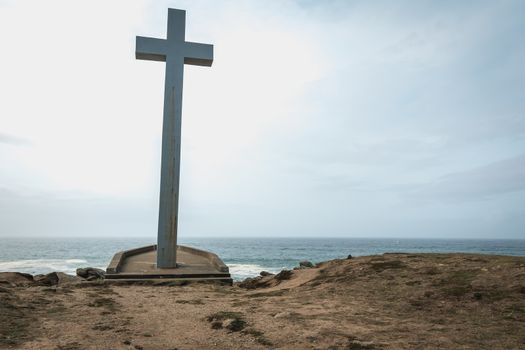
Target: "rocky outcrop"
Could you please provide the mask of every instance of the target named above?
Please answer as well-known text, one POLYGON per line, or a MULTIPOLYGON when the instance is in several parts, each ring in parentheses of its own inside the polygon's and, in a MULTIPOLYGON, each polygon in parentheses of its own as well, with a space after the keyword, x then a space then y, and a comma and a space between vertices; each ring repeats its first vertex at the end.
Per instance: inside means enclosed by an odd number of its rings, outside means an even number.
POLYGON ((53 272, 45 274, 40 274, 34 276, 30 274, 17 272, 0 272, 0 286, 8 287, 19 286, 35 285, 46 286, 56 286, 61 284, 78 282, 80 280, 78 277, 70 275, 60 272, 53 272))
POLYGON ((302 268, 313 268, 314 266, 315 265, 311 262, 306 260, 299 262, 299 267, 302 268))
POLYGON ((60 280, 59 276, 58 276, 57 272, 53 272, 51 273, 38 275, 34 276, 34 282, 37 284, 47 286, 55 286, 59 284, 60 280))
POLYGON ((104 279, 105 277, 105 271, 101 269, 90 267, 86 267, 88 268, 78 268, 76 271, 77 276, 78 276, 85 279, 89 281, 93 280, 104 279))
POLYGON ((267 282, 269 278, 265 278, 262 276, 259 276, 251 278, 246 278, 246 279, 239 283, 239 287, 247 289, 253 289, 262 288, 268 286, 267 282))
POLYGON ((277 274, 274 274, 264 271, 260 273, 262 275, 255 277, 251 278, 247 278, 237 285, 242 288, 249 289, 265 288, 275 286, 282 282, 280 281, 289 280, 293 276, 293 272, 290 270, 283 270, 277 274))
POLYGON ((293 273, 292 271, 288 270, 284 269, 286 270, 283 270, 276 275, 275 276, 274 278, 279 281, 285 280, 289 280, 292 277, 293 273))
POLYGON ((57 272, 57 273, 59 280, 59 284, 76 283, 81 281, 81 278, 77 277, 78 276, 70 275, 65 273, 59 272, 57 272))
POLYGON ((32 284, 33 282, 33 276, 29 274, 25 273, 15 272, 0 272, 0 285, 21 285, 32 284))

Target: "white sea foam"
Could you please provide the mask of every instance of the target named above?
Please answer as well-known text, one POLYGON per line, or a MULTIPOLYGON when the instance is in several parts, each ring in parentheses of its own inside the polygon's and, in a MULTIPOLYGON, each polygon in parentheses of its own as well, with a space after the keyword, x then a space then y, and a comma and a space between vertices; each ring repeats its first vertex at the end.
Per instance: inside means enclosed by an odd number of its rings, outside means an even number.
MULTIPOLYGON (((13 272, 23 272, 33 274, 41 274, 55 271, 58 272, 62 272, 75 275, 77 267, 84 267, 89 265, 87 261, 82 259, 29 259, 27 260, 5 261, 0 261, 0 271, 13 272)), ((280 269, 270 268, 255 264, 228 264, 232 278, 236 280, 242 280, 246 278, 258 276, 260 272, 264 270, 269 272, 276 273, 280 271, 280 269)), ((106 267, 98 267, 103 269, 106 267)))
POLYGON ((255 264, 227 264, 233 279, 237 280, 241 280, 249 277, 253 277, 257 276, 263 270, 274 273, 281 271, 278 269, 265 267, 255 264))
POLYGON ((87 261, 82 259, 35 259, 33 260, 21 260, 0 262, 0 271, 21 272, 36 274, 48 273, 53 271, 62 272, 70 274, 75 274, 76 268, 86 266, 87 261))

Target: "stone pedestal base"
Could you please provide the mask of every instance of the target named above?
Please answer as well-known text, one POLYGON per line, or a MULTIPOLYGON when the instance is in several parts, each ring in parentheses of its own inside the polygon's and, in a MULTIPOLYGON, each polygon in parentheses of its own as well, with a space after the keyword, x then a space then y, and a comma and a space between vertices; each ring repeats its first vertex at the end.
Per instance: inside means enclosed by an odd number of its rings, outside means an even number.
POLYGON ((209 252, 185 246, 177 246, 177 267, 158 269, 156 266, 156 261, 157 245, 148 246, 119 252, 115 255, 107 268, 105 277, 107 281, 119 281, 126 282, 151 280, 196 281, 210 281, 231 284, 232 280, 228 268, 217 255, 209 252))

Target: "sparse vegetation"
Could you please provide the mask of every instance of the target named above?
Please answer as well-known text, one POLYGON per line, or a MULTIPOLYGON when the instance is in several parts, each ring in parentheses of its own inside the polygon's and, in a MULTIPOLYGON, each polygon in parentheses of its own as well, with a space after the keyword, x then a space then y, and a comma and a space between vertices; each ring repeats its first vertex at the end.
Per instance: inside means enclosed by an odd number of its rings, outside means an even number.
POLYGON ((472 291, 471 283, 477 275, 477 271, 469 270, 462 270, 458 271, 453 271, 437 281, 436 281, 435 285, 440 287, 443 294, 446 296, 459 298, 472 291))
POLYGON ((115 301, 113 299, 105 297, 96 297, 93 301, 87 304, 90 307, 104 307, 110 310, 115 310, 117 305, 115 301))
POLYGON ((384 261, 371 261, 370 264, 372 268, 373 269, 378 272, 380 272, 387 269, 398 269, 405 268, 407 264, 405 264, 399 260, 386 260, 384 261))
POLYGON ((201 305, 204 305, 204 302, 200 299, 195 299, 191 300, 177 300, 174 302, 181 304, 201 305))
POLYGON ((95 325, 91 328, 94 330, 102 331, 111 330, 115 328, 113 325, 105 323, 99 323, 95 325))
POLYGON ((243 315, 239 312, 225 311, 221 311, 216 313, 215 313, 208 316, 207 319, 208 322, 211 322, 215 320, 222 321, 228 319, 242 319, 243 315))

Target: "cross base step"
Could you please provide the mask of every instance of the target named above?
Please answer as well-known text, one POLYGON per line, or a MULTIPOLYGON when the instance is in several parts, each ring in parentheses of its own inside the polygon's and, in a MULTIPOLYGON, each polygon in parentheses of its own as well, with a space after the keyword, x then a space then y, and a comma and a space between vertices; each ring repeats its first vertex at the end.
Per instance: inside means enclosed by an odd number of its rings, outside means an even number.
POLYGON ((228 268, 216 254, 186 246, 177 246, 177 267, 173 268, 156 268, 156 261, 157 245, 152 245, 116 253, 106 270, 106 281, 111 282, 115 282, 119 281, 124 283, 139 282, 151 280, 164 284, 173 282, 183 284, 189 282, 196 281, 217 282, 231 284, 232 280, 228 268))

